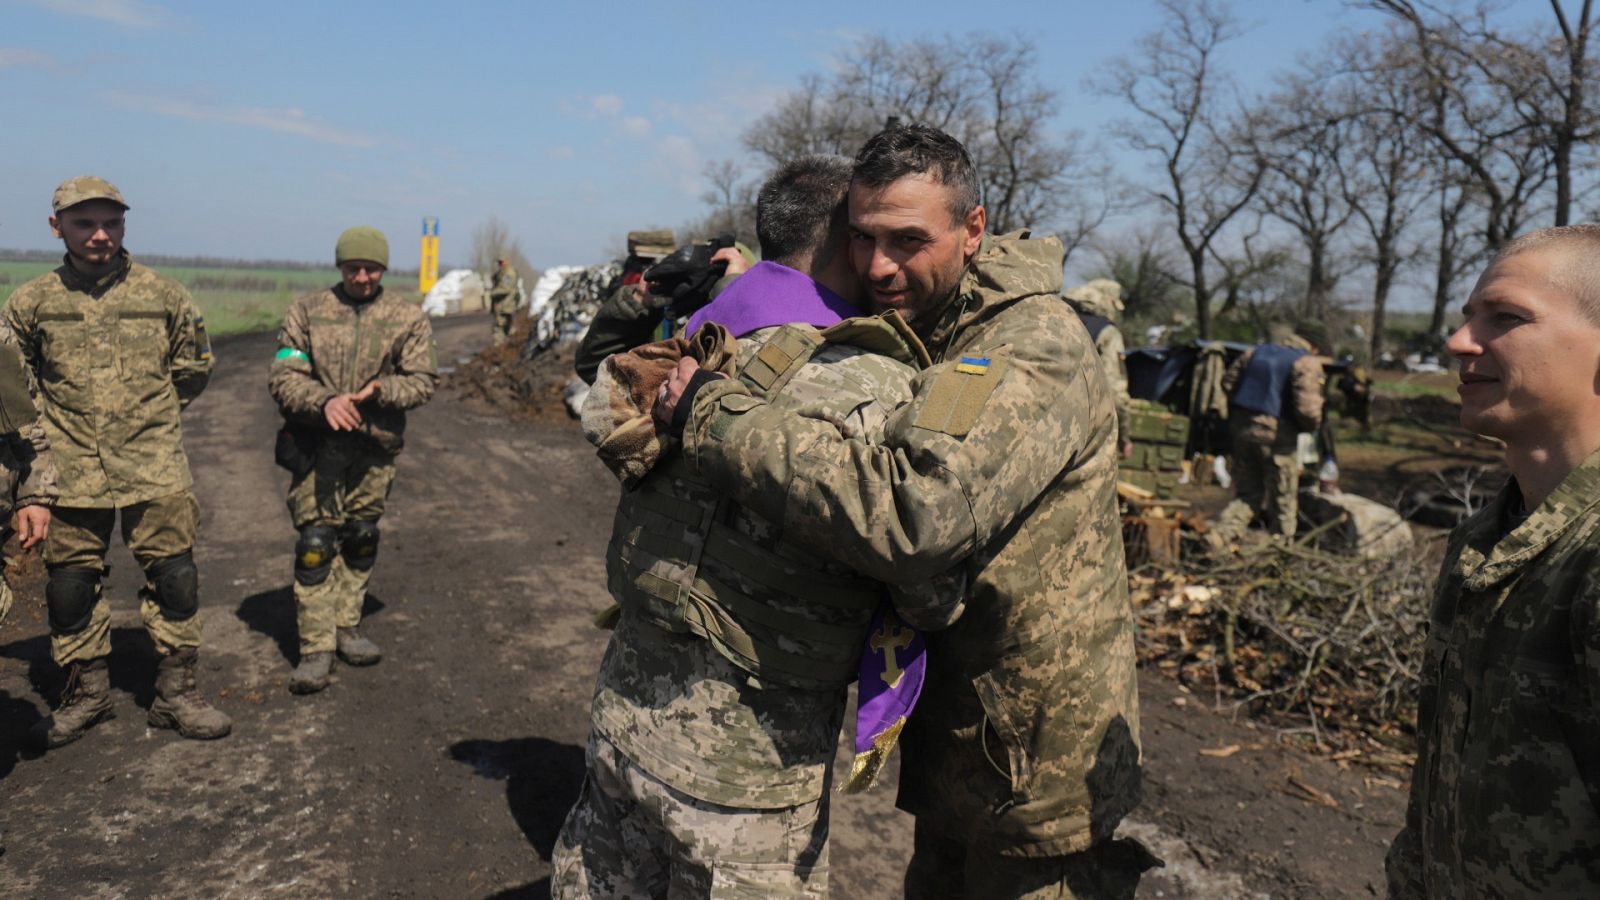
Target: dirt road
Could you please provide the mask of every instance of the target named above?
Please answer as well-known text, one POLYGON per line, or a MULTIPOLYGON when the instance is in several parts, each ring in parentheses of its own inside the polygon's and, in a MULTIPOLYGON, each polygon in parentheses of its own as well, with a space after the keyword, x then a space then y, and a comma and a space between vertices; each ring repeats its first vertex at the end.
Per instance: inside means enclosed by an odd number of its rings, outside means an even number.
MULTIPOLYGON (((106 590, 113 603, 112 680, 118 716, 79 742, 39 758, 22 750, 22 735, 60 691, 38 594, 21 596, 0 640, 0 897, 539 897, 547 895, 550 847, 581 780, 589 692, 606 635, 589 624, 605 602, 602 556, 617 489, 574 427, 505 420, 469 406, 448 389, 414 417, 384 529, 365 630, 385 649, 385 662, 371 669, 336 668, 336 683, 320 696, 294 697, 283 688, 295 649, 290 554, 294 537, 280 499, 288 477, 270 464, 275 413, 263 385, 273 336, 251 335, 218 342, 218 375, 185 417, 186 436, 205 517, 199 550, 206 621, 201 685, 236 722, 233 736, 215 743, 190 742, 145 726, 155 663, 132 602, 140 576, 119 544, 106 590)), ((1382 850, 1397 824, 1403 797, 1395 785, 1280 749, 1270 734, 1227 721, 1157 676, 1142 681, 1147 800, 1129 827, 1169 863, 1141 886, 1141 897, 1364 897, 1380 894, 1382 850)), ((840 898, 895 897, 909 842, 909 818, 892 809, 893 772, 877 791, 835 801, 833 886, 840 898)), ((486 317, 438 321, 441 359, 448 366, 488 338, 486 317)))

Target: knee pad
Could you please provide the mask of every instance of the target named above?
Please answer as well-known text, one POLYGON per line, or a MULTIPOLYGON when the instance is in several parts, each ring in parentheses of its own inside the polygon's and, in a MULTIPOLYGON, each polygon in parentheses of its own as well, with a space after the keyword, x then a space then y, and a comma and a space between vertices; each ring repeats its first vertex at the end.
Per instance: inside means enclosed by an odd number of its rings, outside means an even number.
POLYGON ((297 582, 305 586, 319 585, 328 577, 336 550, 337 532, 333 527, 320 525, 309 525, 302 528, 295 546, 295 577, 297 582))
POLYGON ((88 626, 94 606, 98 599, 101 574, 100 569, 70 568, 50 569, 45 590, 49 621, 53 632, 60 634, 74 634, 82 631, 88 626))
POLYGON ((165 618, 171 621, 185 621, 193 617, 198 610, 198 572, 192 557, 192 551, 187 551, 179 555, 154 561, 145 570, 147 578, 153 588, 155 599, 165 618))
POLYGON ((357 571, 367 571, 374 565, 378 550, 380 531, 376 520, 354 520, 346 523, 339 531, 341 552, 348 567, 357 571))

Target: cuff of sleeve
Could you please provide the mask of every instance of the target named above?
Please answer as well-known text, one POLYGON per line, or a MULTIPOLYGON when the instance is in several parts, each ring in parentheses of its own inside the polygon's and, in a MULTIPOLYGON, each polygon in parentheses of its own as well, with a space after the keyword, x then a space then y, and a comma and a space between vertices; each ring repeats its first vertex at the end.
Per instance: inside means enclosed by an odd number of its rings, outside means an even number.
POLYGON ((671 435, 676 438, 681 437, 693 411, 695 399, 701 390, 713 382, 722 379, 717 374, 700 368, 691 377, 677 403, 669 429, 671 435))

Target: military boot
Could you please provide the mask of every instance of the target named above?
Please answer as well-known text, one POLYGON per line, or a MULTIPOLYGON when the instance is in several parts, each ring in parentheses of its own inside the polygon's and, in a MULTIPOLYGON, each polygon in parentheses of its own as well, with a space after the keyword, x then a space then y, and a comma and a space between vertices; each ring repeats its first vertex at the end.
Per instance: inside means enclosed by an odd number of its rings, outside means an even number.
POLYGON ((329 686, 333 652, 322 651, 302 655, 300 662, 293 671, 288 682, 288 689, 294 694, 309 694, 318 692, 329 686))
POLYGON ((354 626, 349 628, 338 628, 336 633, 337 651, 339 658, 349 666, 366 666, 375 664, 381 660, 381 650, 375 643, 360 634, 354 626))
POLYGON ((156 683, 156 698, 149 709, 148 724, 152 727, 174 729, 185 738, 206 740, 220 738, 231 732, 231 719, 226 714, 210 705, 197 689, 195 671, 199 657, 196 648, 188 647, 174 652, 162 658, 159 664, 156 683))
POLYGON ((84 661, 73 661, 68 668, 68 682, 62 696, 61 704, 50 717, 35 724, 30 731, 30 743, 38 749, 50 749, 62 746, 78 739, 90 728, 102 721, 114 718, 106 659, 102 657, 84 661))

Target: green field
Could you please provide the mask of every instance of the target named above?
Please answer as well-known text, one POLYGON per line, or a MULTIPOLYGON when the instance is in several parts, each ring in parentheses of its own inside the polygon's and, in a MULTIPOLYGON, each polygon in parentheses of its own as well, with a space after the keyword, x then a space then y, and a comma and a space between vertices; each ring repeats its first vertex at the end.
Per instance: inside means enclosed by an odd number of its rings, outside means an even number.
MULTIPOLYGON (((291 301, 301 294, 333 284, 339 277, 331 265, 325 270, 239 266, 211 267, 156 265, 157 270, 185 285, 196 298, 211 334, 216 335, 275 329, 291 301)), ((5 302, 13 290, 30 279, 53 269, 60 263, 0 260, 0 303, 5 302)), ((419 302, 417 277, 414 273, 391 272, 385 277, 385 285, 419 302)))

